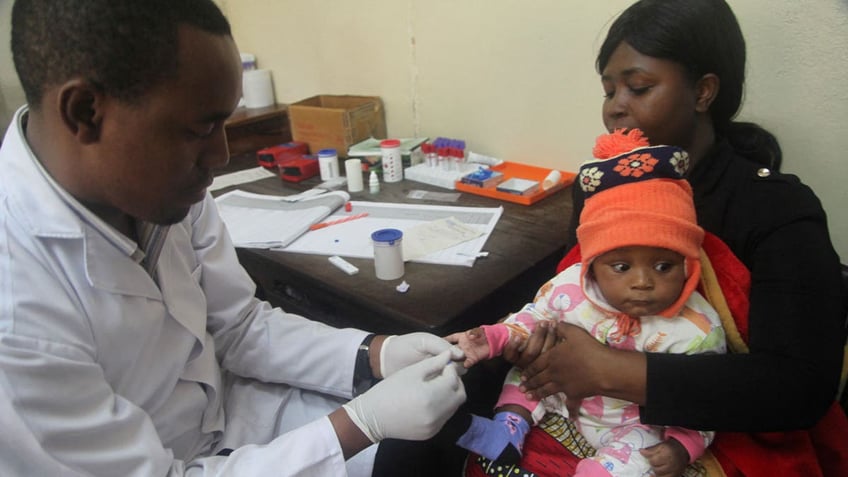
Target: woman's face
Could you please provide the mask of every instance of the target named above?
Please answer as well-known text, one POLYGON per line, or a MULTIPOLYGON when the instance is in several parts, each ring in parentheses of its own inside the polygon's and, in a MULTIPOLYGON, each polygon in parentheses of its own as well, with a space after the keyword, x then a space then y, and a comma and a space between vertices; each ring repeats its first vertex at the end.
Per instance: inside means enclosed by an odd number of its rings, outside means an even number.
POLYGON ((688 150, 694 141, 697 120, 695 84, 686 76, 684 68, 676 62, 643 55, 623 41, 614 51, 601 75, 605 97, 602 110, 604 124, 608 131, 623 128, 640 128, 653 144, 674 145, 688 150))

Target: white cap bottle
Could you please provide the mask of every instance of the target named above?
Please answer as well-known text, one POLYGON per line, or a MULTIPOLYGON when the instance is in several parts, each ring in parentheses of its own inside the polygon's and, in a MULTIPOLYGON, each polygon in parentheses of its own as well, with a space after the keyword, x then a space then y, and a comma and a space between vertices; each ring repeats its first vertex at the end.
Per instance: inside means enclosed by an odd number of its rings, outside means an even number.
POLYGON ((380 189, 380 183, 375 171, 371 170, 369 178, 369 190, 371 194, 375 194, 379 193, 380 189))

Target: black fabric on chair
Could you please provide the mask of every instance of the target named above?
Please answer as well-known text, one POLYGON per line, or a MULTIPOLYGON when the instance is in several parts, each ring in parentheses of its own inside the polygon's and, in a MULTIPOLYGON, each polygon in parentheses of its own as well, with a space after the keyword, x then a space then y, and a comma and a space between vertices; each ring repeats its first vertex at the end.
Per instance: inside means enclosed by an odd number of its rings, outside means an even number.
MULTIPOLYGON (((845 304, 845 309, 848 310, 848 265, 842 263, 841 269, 845 292, 844 294, 845 304)), ((839 397, 839 401, 844 411, 848 414, 848 392, 846 389, 842 389, 841 397, 839 397)), ((846 335, 848 335, 848 313, 846 313, 845 327, 846 331, 846 335)), ((846 346, 848 346, 848 341, 846 341, 846 346)), ((848 349, 846 349, 847 354, 848 353, 848 349)))

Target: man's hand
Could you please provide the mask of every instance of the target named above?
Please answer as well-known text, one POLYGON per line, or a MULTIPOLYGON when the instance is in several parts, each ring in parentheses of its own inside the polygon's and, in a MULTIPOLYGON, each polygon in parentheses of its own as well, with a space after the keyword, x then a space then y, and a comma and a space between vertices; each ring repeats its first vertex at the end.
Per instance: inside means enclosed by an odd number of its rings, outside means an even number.
POLYGON ((656 477, 678 477, 682 475, 689 462, 690 458, 689 454, 682 444, 675 439, 671 438, 665 441, 650 447, 640 450, 640 452, 648 461, 656 474, 656 477))
POLYGON ((393 438, 409 440, 423 440, 433 436, 466 399, 465 389, 457 373, 457 365, 451 362, 451 352, 447 350, 442 353, 401 369, 380 382, 363 394, 346 403, 343 407, 354 423, 371 441, 376 443, 386 438, 393 438))
POLYGON ((379 367, 372 366, 376 376, 385 378, 390 376, 399 370, 428 358, 435 356, 447 350, 451 350, 451 359, 456 360, 462 359, 462 354, 460 350, 444 339, 429 333, 418 332, 402 335, 393 335, 386 338, 382 343, 379 354, 379 367))

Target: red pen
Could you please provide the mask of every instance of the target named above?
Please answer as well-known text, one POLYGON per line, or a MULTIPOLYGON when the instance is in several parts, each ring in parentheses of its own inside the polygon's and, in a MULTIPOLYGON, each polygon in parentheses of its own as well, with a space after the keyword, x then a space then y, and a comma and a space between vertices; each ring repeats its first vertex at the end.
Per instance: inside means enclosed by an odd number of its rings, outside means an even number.
POLYGON ((329 226, 347 222, 357 219, 365 217, 369 215, 367 212, 365 212, 333 220, 314 224, 309 227, 309 230, 318 230, 329 226))

